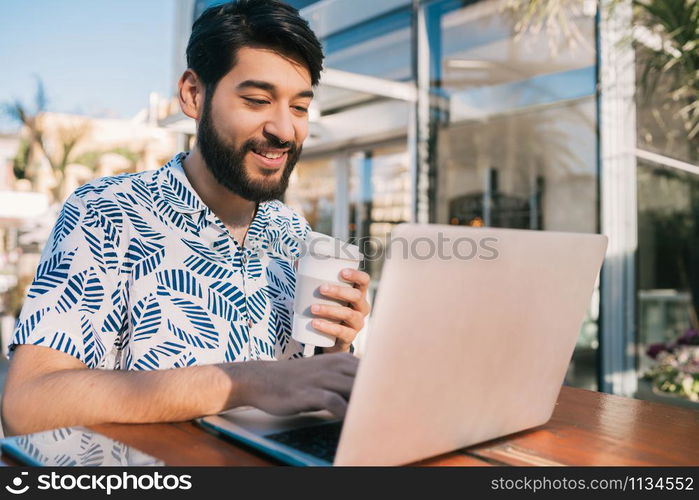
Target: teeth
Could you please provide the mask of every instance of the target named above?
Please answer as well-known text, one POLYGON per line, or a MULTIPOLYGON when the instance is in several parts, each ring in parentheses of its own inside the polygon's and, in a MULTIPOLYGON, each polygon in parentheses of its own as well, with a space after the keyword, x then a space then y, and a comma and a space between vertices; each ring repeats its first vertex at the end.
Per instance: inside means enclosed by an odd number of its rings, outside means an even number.
POLYGON ((254 150, 256 153, 269 159, 276 159, 281 157, 285 153, 272 153, 270 152, 266 153, 255 150, 254 150))

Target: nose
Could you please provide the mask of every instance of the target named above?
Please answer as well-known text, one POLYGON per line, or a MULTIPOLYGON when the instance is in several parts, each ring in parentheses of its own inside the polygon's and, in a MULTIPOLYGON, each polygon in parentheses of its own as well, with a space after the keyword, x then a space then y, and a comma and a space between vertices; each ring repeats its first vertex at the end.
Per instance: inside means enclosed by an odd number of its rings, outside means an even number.
POLYGON ((264 131, 268 134, 275 136, 281 143, 289 143, 294 142, 295 132, 293 121, 293 118, 290 111, 280 106, 265 124, 264 131))

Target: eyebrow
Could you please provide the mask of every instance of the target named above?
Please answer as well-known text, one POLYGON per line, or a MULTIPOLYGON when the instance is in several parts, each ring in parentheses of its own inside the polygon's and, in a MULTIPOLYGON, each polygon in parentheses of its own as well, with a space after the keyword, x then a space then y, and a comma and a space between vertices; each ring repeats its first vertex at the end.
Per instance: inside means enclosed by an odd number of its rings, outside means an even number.
MULTIPOLYGON (((237 85, 236 90, 242 90, 252 88, 258 89, 269 92, 273 94, 276 93, 276 86, 271 83, 263 81, 255 80, 246 80, 237 85)), ((314 93, 311 89, 299 92, 294 97, 310 98, 314 98, 314 93)))

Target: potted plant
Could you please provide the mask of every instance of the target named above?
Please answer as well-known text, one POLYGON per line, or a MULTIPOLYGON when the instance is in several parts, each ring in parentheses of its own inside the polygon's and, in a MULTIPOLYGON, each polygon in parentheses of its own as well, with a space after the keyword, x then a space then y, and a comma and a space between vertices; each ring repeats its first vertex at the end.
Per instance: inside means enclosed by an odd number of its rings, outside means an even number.
POLYGON ((673 343, 667 344, 662 343, 650 345, 645 353, 658 363, 644 374, 644 379, 650 382, 654 392, 672 394, 699 403, 699 330, 690 329, 673 343))

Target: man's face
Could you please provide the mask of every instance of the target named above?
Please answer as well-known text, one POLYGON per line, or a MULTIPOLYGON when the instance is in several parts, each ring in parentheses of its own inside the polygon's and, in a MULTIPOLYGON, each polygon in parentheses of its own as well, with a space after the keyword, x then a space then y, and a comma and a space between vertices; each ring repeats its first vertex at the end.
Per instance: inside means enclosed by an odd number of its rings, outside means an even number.
POLYGON ((197 132, 197 142, 205 163, 219 183, 245 199, 258 202, 280 198, 287 188, 289 177, 300 155, 303 142, 308 134, 308 109, 312 96, 310 74, 306 67, 267 49, 241 48, 237 54, 237 63, 219 82, 212 96, 206 94, 204 106, 197 132))

